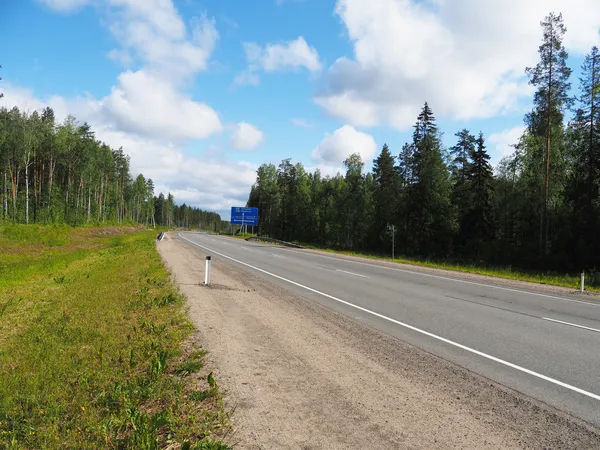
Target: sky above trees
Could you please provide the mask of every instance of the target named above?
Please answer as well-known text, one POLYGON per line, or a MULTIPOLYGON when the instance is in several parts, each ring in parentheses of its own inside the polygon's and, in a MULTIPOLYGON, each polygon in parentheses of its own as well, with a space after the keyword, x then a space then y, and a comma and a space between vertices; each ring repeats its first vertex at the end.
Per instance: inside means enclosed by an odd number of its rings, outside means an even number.
POLYGON ((69 114, 92 125, 98 139, 131 155, 131 170, 153 179, 156 192, 172 192, 178 201, 221 212, 225 220, 230 206, 244 204, 260 163, 292 158, 312 170, 318 167, 325 174, 346 173, 343 162, 351 153, 360 154, 368 170, 385 142, 396 155, 412 135, 412 125, 426 100, 435 112, 445 146, 455 146, 454 133, 464 128, 483 132, 493 165, 511 151, 510 144, 516 144, 524 129, 523 118, 532 106, 534 87, 528 84, 525 68, 536 65, 541 37, 540 21, 551 11, 562 12, 567 30, 564 41, 575 82, 585 54, 600 41, 600 7, 596 0, 369 0, 264 0, 259 2, 205 0, 7 0, 1 5, 0 36, 6 45, 2 56, 1 106, 17 106, 24 112, 51 106, 60 122, 69 114))

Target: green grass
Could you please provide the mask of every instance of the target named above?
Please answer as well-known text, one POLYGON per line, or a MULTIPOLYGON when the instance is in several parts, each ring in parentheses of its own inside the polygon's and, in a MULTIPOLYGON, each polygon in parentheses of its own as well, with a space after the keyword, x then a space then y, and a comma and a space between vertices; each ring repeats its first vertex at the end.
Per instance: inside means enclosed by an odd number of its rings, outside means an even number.
MULTIPOLYGON (((520 271, 511 268, 485 267, 472 264, 461 264, 450 262, 424 260, 402 257, 397 257, 392 261, 396 263, 449 270, 457 272, 470 273, 500 278, 516 280, 570 288, 579 289, 580 275, 550 273, 546 274, 520 271)), ((348 251, 321 247, 303 243, 293 242, 306 248, 311 249, 350 256, 386 261, 392 262, 391 256, 384 256, 377 254, 348 251)), ((600 286, 597 279, 594 285, 589 278, 586 282, 586 290, 592 292, 600 292, 600 286)))
POLYGON ((195 347, 183 352, 182 345, 194 330, 186 315, 182 297, 172 286, 154 244, 155 232, 143 232, 132 227, 84 228, 21 226, 0 226, 0 448, 119 448, 154 449, 177 443, 191 449, 228 449, 219 439, 228 431, 229 420, 216 384, 212 395, 199 400, 191 394, 198 391, 190 374, 203 368, 204 351, 195 347))

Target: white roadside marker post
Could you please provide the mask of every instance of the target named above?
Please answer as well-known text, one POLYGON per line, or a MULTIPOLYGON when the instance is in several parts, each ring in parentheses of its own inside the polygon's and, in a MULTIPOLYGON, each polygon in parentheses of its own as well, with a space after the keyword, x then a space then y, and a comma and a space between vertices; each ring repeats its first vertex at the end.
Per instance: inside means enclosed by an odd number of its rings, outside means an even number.
POLYGON ((210 283, 210 272, 211 260, 211 256, 206 256, 205 271, 205 285, 209 285, 210 283))
POLYGON ((585 273, 583 270, 581 274, 580 285, 580 289, 583 294, 585 288, 585 286, 584 288, 585 278, 585 273))

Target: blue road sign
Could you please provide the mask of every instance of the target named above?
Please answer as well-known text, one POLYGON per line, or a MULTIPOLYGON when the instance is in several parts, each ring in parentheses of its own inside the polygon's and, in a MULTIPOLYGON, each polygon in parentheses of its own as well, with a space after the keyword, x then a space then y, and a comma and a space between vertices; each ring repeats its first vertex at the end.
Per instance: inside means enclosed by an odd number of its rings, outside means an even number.
POLYGON ((258 225, 258 208, 232 207, 231 210, 231 219, 230 223, 236 225, 247 225, 254 226, 258 225))

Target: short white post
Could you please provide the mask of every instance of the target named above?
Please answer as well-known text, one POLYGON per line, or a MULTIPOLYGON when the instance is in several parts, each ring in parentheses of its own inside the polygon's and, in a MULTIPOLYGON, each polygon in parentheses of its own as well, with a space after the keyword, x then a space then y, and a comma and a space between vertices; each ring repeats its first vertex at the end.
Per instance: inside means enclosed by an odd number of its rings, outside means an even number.
POLYGON ((211 256, 206 256, 205 271, 205 285, 209 285, 210 283, 210 272, 211 260, 211 256))
POLYGON ((583 270, 581 274, 580 284, 580 288, 582 293, 584 292, 585 287, 584 282, 585 284, 585 273, 583 270))

